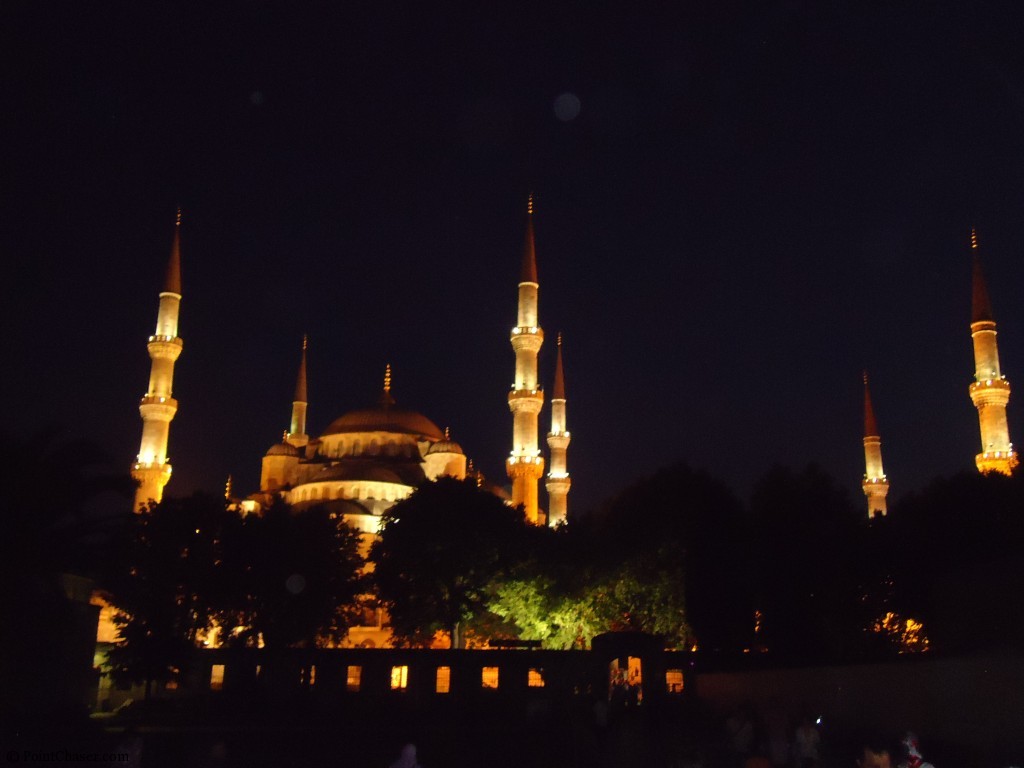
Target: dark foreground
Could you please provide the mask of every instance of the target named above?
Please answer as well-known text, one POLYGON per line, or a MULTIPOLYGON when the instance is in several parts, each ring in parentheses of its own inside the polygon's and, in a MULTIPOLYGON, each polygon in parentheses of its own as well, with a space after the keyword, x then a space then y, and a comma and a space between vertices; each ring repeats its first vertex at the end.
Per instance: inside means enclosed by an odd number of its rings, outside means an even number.
MULTIPOLYGON (((451 701, 426 711, 412 711, 400 700, 362 705, 314 706, 294 701, 277 706, 217 701, 162 702, 131 708, 118 715, 76 720, 73 725, 49 726, 36 720, 4 724, 1 758, 7 765, 128 765, 137 764, 152 768, 191 766, 227 767, 356 766, 386 768, 397 758, 403 744, 416 743, 423 768, 566 766, 652 766, 670 768, 730 768, 742 764, 732 749, 728 722, 694 701, 608 712, 607 724, 593 701, 580 697, 560 706, 538 701, 525 711, 499 706, 460 706, 451 701), (140 761, 123 755, 141 747, 140 761)), ((1014 756, 971 754, 930 735, 924 739, 925 756, 940 768, 967 766, 1006 768, 1014 756)), ((822 768, 853 766, 859 735, 844 732, 841 723, 822 728, 822 768)), ((896 724, 887 737, 896 737, 908 724, 896 724)))

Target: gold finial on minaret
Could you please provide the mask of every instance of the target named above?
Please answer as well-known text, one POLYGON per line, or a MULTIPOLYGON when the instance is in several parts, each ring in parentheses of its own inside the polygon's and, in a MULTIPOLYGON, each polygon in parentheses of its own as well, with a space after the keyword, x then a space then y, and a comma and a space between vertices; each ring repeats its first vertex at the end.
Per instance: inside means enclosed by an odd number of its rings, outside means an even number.
POLYGON ((450 428, 446 425, 444 433, 444 437, 446 441, 450 441, 450 428))
POLYGON ((284 430, 283 432, 282 439, 282 443, 286 443, 288 438, 288 430, 284 430))
POLYGON ((973 226, 971 229, 971 246, 973 250, 977 250, 978 246, 976 230, 973 226))
POLYGON ((386 364, 386 367, 384 377, 384 384, 383 389, 385 393, 389 394, 391 389, 392 372, 390 364, 386 364))
POLYGON ((306 351, 308 347, 308 341, 309 339, 308 334, 303 334, 302 349, 304 351, 306 351))
POLYGON ((176 226, 180 227, 182 220, 182 209, 180 205, 177 207, 176 220, 176 226))
POLYGON ((534 211, 534 203, 533 194, 531 191, 528 195, 528 204, 527 209, 528 215, 533 215, 534 211))
POLYGON ((229 474, 226 481, 225 490, 225 499, 230 500, 232 497, 233 487, 233 479, 231 474, 229 474))

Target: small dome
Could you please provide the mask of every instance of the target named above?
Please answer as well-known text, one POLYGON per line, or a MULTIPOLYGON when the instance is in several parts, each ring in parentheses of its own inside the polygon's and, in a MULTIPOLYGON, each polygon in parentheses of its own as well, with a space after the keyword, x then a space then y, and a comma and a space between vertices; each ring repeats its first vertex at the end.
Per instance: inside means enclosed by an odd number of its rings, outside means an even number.
POLYGON ((268 456, 285 456, 298 457, 301 455, 299 449, 288 443, 283 442, 274 445, 269 448, 265 455, 268 456))
POLYGON ((440 453, 464 454, 462 447, 456 442, 449 439, 445 439, 433 443, 426 452, 428 455, 440 453))

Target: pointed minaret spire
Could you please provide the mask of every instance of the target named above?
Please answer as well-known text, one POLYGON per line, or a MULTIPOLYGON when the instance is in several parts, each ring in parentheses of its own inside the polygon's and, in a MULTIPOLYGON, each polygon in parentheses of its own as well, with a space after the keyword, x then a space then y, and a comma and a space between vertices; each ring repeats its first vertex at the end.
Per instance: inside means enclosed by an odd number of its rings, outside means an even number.
POLYGON ((298 448, 303 448, 308 444, 309 438, 306 432, 306 424, 308 404, 307 385, 307 361, 308 335, 303 334, 301 355, 292 407, 290 427, 285 439, 286 442, 298 448))
POLYGON ((865 456, 865 473, 862 485, 863 492, 867 498, 868 518, 887 515, 887 506, 886 497, 889 489, 889 485, 883 469, 881 450, 881 441, 870 394, 867 371, 863 371, 864 393, 864 436, 863 441, 865 456))
POLYGON ((182 209, 178 207, 170 257, 168 261, 165 279, 164 292, 176 294, 180 296, 182 292, 180 247, 180 232, 182 217, 182 209))
POLYGON ((996 326, 983 270, 976 232, 972 229, 971 240, 972 262, 972 314, 971 331, 975 363, 975 381, 969 386, 969 394, 979 414, 982 450, 976 457, 976 465, 981 473, 998 472, 1009 475, 1019 462, 1009 437, 1006 410, 1011 391, 1009 382, 1001 373, 998 351, 996 326))
POLYGON ((972 282, 972 323, 991 321, 995 320, 992 313, 991 303, 983 270, 976 230, 972 228, 971 233, 972 265, 973 269, 972 282))
POLYGON ((182 341, 178 336, 178 322, 181 298, 180 255, 180 233, 181 213, 179 208, 163 291, 159 295, 159 306, 155 332, 149 339, 147 348, 151 361, 149 386, 139 405, 143 426, 139 452, 131 470, 132 477, 138 482, 134 503, 134 511, 139 511, 151 501, 160 503, 163 490, 173 471, 167 457, 169 426, 177 411, 177 402, 172 396, 174 366, 182 350, 182 341))
POLYGON ((868 376, 867 372, 863 371, 864 395, 864 436, 866 437, 879 435, 877 424, 870 395, 868 376))
POLYGON ((538 497, 538 483, 544 472, 544 461, 540 454, 538 417, 545 398, 538 382, 538 354, 543 342, 543 332, 539 326, 538 311, 538 285, 533 229, 533 199, 531 195, 528 201, 526 237, 518 293, 517 322, 511 333, 510 340, 516 356, 515 377, 512 390, 508 396, 509 407, 514 416, 512 452, 506 462, 507 473, 512 482, 512 505, 523 506, 526 519, 535 525, 543 522, 538 497))
POLYGON ((557 349, 556 364, 552 400, 556 399, 565 400, 565 390, 564 375, 562 353, 562 332, 557 333, 557 349))
POLYGON ((231 474, 229 474, 226 481, 225 490, 225 499, 230 501, 232 497, 233 491, 233 479, 231 474))
POLYGON ((549 500, 549 508, 548 521, 550 525, 556 525, 567 520, 567 495, 572 484, 567 469, 567 448, 571 439, 566 420, 566 401, 562 352, 562 333, 557 335, 557 352, 555 374, 551 404, 551 430, 547 438, 550 454, 550 470, 548 474, 546 484, 549 500))
POLYGON ((538 283, 536 260, 533 221, 534 206, 532 192, 528 198, 528 212, 526 233, 525 238, 522 259, 520 283, 527 283, 538 283))

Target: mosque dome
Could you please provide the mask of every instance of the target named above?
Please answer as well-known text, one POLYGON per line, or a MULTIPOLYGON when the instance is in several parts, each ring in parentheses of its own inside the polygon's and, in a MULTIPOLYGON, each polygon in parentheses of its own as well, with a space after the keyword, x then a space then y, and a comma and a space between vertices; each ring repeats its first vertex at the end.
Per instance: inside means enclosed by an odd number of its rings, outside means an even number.
POLYGON ((411 435, 437 441, 442 439, 443 435, 440 429, 427 417, 415 411, 399 408, 387 403, 383 403, 375 407, 357 410, 348 413, 335 420, 324 430, 323 435, 330 435, 350 433, 381 432, 411 435))
POLYGON ((300 457, 301 454, 298 448, 286 442, 282 442, 271 446, 267 451, 265 455, 268 456, 283 456, 300 457))

